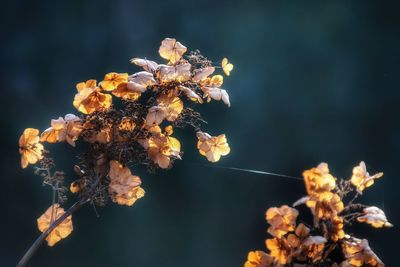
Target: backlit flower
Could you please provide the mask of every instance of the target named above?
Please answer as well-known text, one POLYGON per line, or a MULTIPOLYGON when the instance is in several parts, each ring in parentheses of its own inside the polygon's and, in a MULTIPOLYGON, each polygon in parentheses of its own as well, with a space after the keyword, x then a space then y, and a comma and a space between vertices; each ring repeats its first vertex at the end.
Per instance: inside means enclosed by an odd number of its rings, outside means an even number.
POLYGON ((129 100, 134 101, 138 99, 141 95, 141 91, 134 88, 135 85, 136 87, 136 84, 126 83, 120 83, 117 88, 112 91, 112 94, 117 97, 121 98, 125 100, 129 100))
POLYGON ((231 106, 229 96, 226 90, 216 87, 203 87, 201 88, 204 93, 204 97, 208 99, 206 100, 209 101, 212 99, 218 101, 222 100, 229 108, 231 106))
POLYGON ((363 215, 357 218, 358 221, 367 223, 371 225, 375 228, 387 227, 391 227, 394 226, 390 223, 389 223, 384 212, 380 209, 374 206, 369 207, 363 209, 363 215))
POLYGON ((344 209, 344 205, 339 195, 328 191, 329 192, 324 192, 318 195, 318 196, 311 199, 306 203, 308 207, 310 207, 315 215, 320 219, 331 219, 337 216, 344 209))
POLYGON ((278 208, 276 207, 269 208, 266 213, 266 218, 267 222, 271 225, 268 229, 268 233, 276 237, 280 238, 285 234, 290 231, 294 231, 295 229, 297 216, 300 214, 297 210, 286 205, 284 205, 278 208))
POLYGON ((359 165, 353 168, 353 174, 351 178, 351 183, 356 187, 359 192, 362 192, 365 188, 369 187, 374 184, 374 180, 379 178, 383 176, 383 172, 380 172, 375 174, 371 176, 367 171, 364 161, 361 161, 359 165))
POLYGON ((34 164, 36 163, 43 158, 43 152, 44 148, 42 144, 38 142, 40 141, 40 139, 38 135, 39 135, 39 130, 31 128, 26 128, 28 129, 25 129, 19 140, 19 152, 21 155, 21 166, 22 168, 26 168, 29 164, 34 164))
POLYGON ((128 74, 126 73, 118 73, 112 72, 107 74, 106 74, 103 81, 100 84, 100 85, 103 89, 107 91, 111 91, 117 88, 119 84, 127 82, 128 76, 128 74))
POLYGON ((200 131, 196 133, 198 140, 197 147, 201 155, 205 156, 211 162, 216 162, 220 160, 221 156, 224 156, 230 153, 230 148, 227 142, 227 140, 225 134, 222 134, 218 136, 211 136, 207 133, 205 133, 200 131))
POLYGON ((334 189, 336 185, 335 179, 329 172, 328 164, 324 163, 320 163, 316 168, 313 168, 309 170, 304 171, 303 174, 307 192, 309 195, 313 195, 322 193, 328 191, 330 191, 334 189))
POLYGON ((112 99, 111 95, 102 93, 100 88, 96 84, 96 80, 87 80, 89 81, 78 83, 76 86, 78 92, 75 96, 73 103, 74 107, 76 108, 81 112, 85 114, 90 114, 96 111, 103 109, 108 109, 111 105, 112 99))
POLYGON ((350 238, 343 242, 342 248, 348 263, 352 266, 364 266, 364 264, 371 266, 384 267, 383 263, 371 249, 369 246, 368 240, 364 239, 350 238))
POLYGON ((109 192, 114 202, 120 205, 126 205, 131 206, 140 198, 144 196, 145 192, 140 186, 141 185, 141 181, 139 177, 132 174, 129 168, 123 166, 117 161, 114 160, 110 161, 110 165, 109 178, 110 176, 109 192))
POLYGON ((183 103, 180 98, 173 95, 170 96, 165 94, 161 94, 157 99, 158 105, 150 108, 148 113, 146 117, 146 124, 150 126, 159 124, 165 119, 169 121, 175 121, 183 109, 183 103))
POLYGON ((244 267, 270 267, 275 266, 273 257, 266 253, 262 251, 252 251, 248 253, 247 261, 245 262, 244 267))
POLYGON ((47 142, 51 143, 67 141, 71 146, 75 146, 75 142, 78 138, 83 128, 80 118, 72 114, 67 114, 64 118, 60 117, 56 119, 51 120, 51 127, 45 130, 41 135, 40 140, 43 142, 47 142))
POLYGON ((227 76, 229 76, 231 71, 233 70, 234 65, 230 63, 229 62, 227 58, 223 58, 222 63, 221 61, 221 66, 224 72, 227 76))
POLYGON ((173 38, 165 38, 162 42, 160 47, 159 49, 159 53, 161 57, 168 60, 172 64, 174 64, 180 60, 182 56, 187 50, 187 48, 173 38))
POLYGON ((178 82, 180 83, 188 81, 191 79, 191 65, 188 63, 184 63, 182 64, 170 66, 168 65, 159 65, 156 72, 156 75, 159 81, 163 84, 174 82, 178 82))
MULTIPOLYGON (((49 246, 53 246, 62 239, 70 235, 73 230, 72 219, 72 215, 69 215, 56 227, 52 230, 46 238, 47 243, 49 246)), ((57 203, 49 207, 44 214, 41 215, 37 220, 38 229, 42 232, 44 232, 49 228, 51 224, 62 216, 65 212, 63 208, 57 203)))
POLYGON ((291 248, 288 242, 285 238, 273 238, 271 239, 267 239, 266 242, 266 247, 270 250, 270 254, 279 264, 284 265, 289 263, 292 261, 291 248))
POLYGON ((170 165, 171 157, 180 159, 180 152, 181 146, 179 140, 173 137, 161 134, 156 134, 149 138, 147 145, 147 148, 149 156, 160 168, 168 168, 170 165))

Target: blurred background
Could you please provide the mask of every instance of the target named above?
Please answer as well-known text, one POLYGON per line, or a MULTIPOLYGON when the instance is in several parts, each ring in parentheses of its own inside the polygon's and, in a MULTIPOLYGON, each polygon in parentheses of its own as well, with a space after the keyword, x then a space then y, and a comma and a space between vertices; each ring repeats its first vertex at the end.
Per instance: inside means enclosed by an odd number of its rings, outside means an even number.
MULTIPOLYGON (((46 130, 52 118, 76 111, 72 105, 76 83, 91 78, 101 80, 105 73, 112 71, 132 73, 141 70, 128 62, 134 56, 160 61, 157 50, 164 37, 175 37, 190 49, 198 49, 216 62, 227 56, 236 67, 224 84, 231 97, 231 109, 219 101, 199 107, 208 124, 203 129, 212 134, 226 133, 233 152, 212 167, 197 153, 195 136, 190 129, 178 132, 185 152, 184 160, 177 162, 172 170, 148 174, 143 170, 135 170, 142 178, 147 195, 132 207, 124 207, 111 204, 99 210, 99 219, 89 205, 73 216, 75 230, 71 236, 52 248, 43 245, 31 261, 31 266, 97 266, 139 267, 166 266, 242 266, 250 250, 265 249, 266 229, 265 210, 272 205, 291 204, 306 193, 301 181, 218 168, 227 166, 275 172, 295 176, 323 161, 328 162, 332 173, 337 177, 348 178, 354 166, 364 159, 371 173, 384 170, 386 176, 365 192, 362 202, 382 208, 395 227, 390 229, 372 230, 367 224, 350 229, 359 237, 369 239, 371 247, 389 267, 397 265, 400 233, 399 193, 400 105, 399 81, 400 63, 400 27, 399 6, 396 1, 94 1, 2 1, 1 16, 1 77, 2 85, 0 206, 2 213, 0 223, 0 266, 14 266, 39 233, 35 221, 51 203, 51 190, 41 186, 40 178, 34 175, 31 168, 21 170, 17 139, 27 126, 46 130)), ((66 171, 69 181, 73 180, 71 166, 76 162, 73 149, 66 144, 48 145, 60 168, 66 171)))

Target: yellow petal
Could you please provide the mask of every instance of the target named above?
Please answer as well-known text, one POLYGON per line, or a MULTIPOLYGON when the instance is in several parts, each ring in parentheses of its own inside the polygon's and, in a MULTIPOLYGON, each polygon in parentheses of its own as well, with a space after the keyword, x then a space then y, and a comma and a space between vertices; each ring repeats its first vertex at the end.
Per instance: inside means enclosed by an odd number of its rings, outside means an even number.
POLYGON ((229 76, 231 71, 233 70, 234 65, 230 63, 229 63, 227 58, 224 58, 221 63, 222 68, 224 72, 227 76, 229 76))

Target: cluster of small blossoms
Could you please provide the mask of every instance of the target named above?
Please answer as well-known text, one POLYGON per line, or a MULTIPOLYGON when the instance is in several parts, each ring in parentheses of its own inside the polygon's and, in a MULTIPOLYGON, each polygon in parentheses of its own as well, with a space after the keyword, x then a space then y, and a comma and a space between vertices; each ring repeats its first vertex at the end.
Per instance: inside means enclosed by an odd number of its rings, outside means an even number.
POLYGON ((307 195, 297 201, 290 207, 286 205, 269 208, 266 212, 266 220, 270 226, 267 231, 273 237, 266 240, 266 246, 269 252, 259 251, 252 251, 248 254, 248 258, 244 265, 246 267, 274 267, 285 266, 306 267, 310 266, 331 267, 375 266, 380 267, 385 265, 371 249, 366 239, 359 239, 345 232, 344 227, 356 221, 369 224, 374 228, 392 227, 382 210, 373 206, 369 207, 359 203, 354 203, 357 197, 362 194, 365 189, 373 184, 383 173, 372 175, 368 173, 364 162, 361 162, 358 166, 354 167, 352 177, 348 180, 339 180, 331 174, 326 163, 321 163, 317 167, 304 171, 303 174, 307 195), (299 219, 300 212, 295 207, 304 204, 311 212, 314 221, 309 224, 299 219))
MULTIPOLYGON (((187 48, 175 39, 165 38, 160 45, 159 55, 168 62, 162 65, 148 59, 134 58, 130 61, 144 70, 133 74, 112 72, 105 75, 104 79, 99 83, 93 79, 76 84, 77 91, 72 105, 82 114, 78 116, 71 114, 51 120, 51 126, 41 133, 36 129, 26 128, 19 140, 19 151, 21 155, 21 165, 24 169, 30 164, 38 164, 37 169, 57 194, 61 190, 59 178, 56 183, 52 182, 54 164, 48 164, 52 161, 42 143, 51 143, 66 142, 72 146, 82 147, 84 152, 77 155, 80 161, 74 168, 77 178, 70 184, 70 191, 75 194, 82 203, 91 203, 103 205, 108 197, 117 204, 131 206, 145 194, 140 177, 133 174, 128 165, 146 165, 149 170, 170 168, 175 160, 182 157, 181 144, 177 138, 173 137, 174 129, 189 126, 194 128, 197 138, 197 147, 200 153, 212 162, 216 162, 231 151, 224 134, 213 136, 201 130, 202 118, 192 107, 212 100, 221 101, 230 106, 229 96, 226 90, 221 88, 224 78, 221 74, 213 74, 218 68, 228 77, 234 66, 225 58, 217 67, 197 50, 186 54, 187 48)), ((39 231, 45 232, 55 220, 59 219, 66 211, 55 201, 38 220, 39 231)), ((70 214, 66 219, 55 227, 46 238, 50 247, 72 232, 72 219, 70 214)), ((62 176, 62 172, 56 172, 58 177, 62 176)))

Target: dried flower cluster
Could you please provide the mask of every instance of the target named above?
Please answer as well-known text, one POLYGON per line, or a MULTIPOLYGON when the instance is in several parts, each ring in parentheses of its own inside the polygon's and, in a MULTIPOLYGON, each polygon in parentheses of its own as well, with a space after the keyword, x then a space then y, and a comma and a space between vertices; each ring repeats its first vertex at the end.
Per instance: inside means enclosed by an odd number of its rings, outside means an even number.
MULTIPOLYGON (((50 127, 40 134, 38 129, 26 128, 19 141, 22 168, 26 168, 29 164, 37 164, 36 173, 42 176, 44 183, 53 187, 54 203, 38 220, 39 231, 45 232, 65 211, 59 204, 65 199, 64 173, 54 170, 55 165, 42 143, 55 143, 64 142, 83 151, 78 154, 79 161, 74 168, 77 177, 70 183, 70 191, 77 195, 79 204, 89 203, 104 205, 109 198, 117 204, 131 206, 145 194, 140 177, 133 174, 129 166, 145 165, 151 171, 157 168, 170 168, 175 160, 182 158, 181 143, 177 138, 173 137, 174 129, 192 126, 197 134, 199 153, 214 163, 229 153, 230 149, 224 134, 213 136, 201 131, 200 127, 204 122, 199 114, 191 106, 214 100, 221 100, 230 107, 229 95, 226 90, 222 89, 223 75, 214 75, 215 69, 221 69, 228 77, 234 66, 225 58, 217 67, 197 50, 189 53, 184 45, 172 38, 165 38, 160 45, 159 55, 168 62, 163 65, 143 58, 134 58, 130 61, 144 70, 133 74, 112 72, 105 75, 101 82, 92 79, 76 84, 77 91, 72 105, 82 114, 78 116, 71 114, 51 120, 50 127)), ((47 237, 48 246, 52 246, 72 232, 72 219, 70 214, 66 219, 56 226, 47 237)))
POLYGON ((367 172, 365 163, 361 162, 358 166, 354 167, 352 177, 348 180, 339 180, 331 174, 326 163, 321 163, 317 167, 304 171, 303 174, 307 195, 294 203, 292 208, 286 205, 269 208, 266 212, 266 220, 270 226, 267 231, 273 237, 266 240, 266 246, 269 252, 259 251, 253 251, 248 254, 248 258, 244 265, 246 267, 263 267, 294 266, 298 267, 315 266, 339 266, 343 267, 358 266, 374 266, 381 267, 385 265, 371 249, 366 239, 359 239, 345 232, 345 225, 351 225, 354 221, 370 224, 373 228, 392 227, 382 210, 373 206, 369 207, 355 202, 358 196, 362 194, 365 189, 373 184, 375 180, 381 177, 383 173, 371 175, 367 172), (309 224, 299 219, 300 212, 295 207, 304 204, 311 212, 314 221, 309 224))

